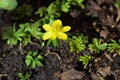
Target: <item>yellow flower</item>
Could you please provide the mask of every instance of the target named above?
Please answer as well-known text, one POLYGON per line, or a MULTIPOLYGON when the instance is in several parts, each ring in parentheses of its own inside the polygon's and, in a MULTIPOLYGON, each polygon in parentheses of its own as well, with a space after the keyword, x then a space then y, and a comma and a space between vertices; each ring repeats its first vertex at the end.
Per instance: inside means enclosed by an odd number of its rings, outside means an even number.
POLYGON ((56 38, 64 40, 68 39, 67 38, 67 34, 63 32, 66 32, 70 30, 72 28, 70 26, 66 26, 62 27, 62 23, 61 20, 56 20, 51 24, 53 25, 45 24, 44 23, 43 28, 46 32, 45 34, 44 32, 43 39, 43 40, 52 39, 50 40, 55 40, 56 38))

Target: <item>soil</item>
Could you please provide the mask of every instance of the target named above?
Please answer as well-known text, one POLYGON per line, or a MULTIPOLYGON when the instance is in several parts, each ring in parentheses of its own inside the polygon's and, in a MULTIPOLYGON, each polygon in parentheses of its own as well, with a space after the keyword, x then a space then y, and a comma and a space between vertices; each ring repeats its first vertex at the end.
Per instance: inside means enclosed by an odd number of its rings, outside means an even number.
MULTIPOLYGON (((69 45, 67 42, 61 41, 59 46, 55 48, 51 46, 47 47, 41 47, 41 46, 38 41, 34 40, 33 39, 33 43, 26 46, 21 46, 23 45, 19 44, 15 46, 11 46, 6 44, 6 41, 4 41, 0 38, 0 76, 0 80, 20 80, 18 77, 18 73, 21 72, 25 74, 27 71, 30 72, 31 76, 30 76, 29 80, 119 80, 120 78, 120 57, 116 52, 114 53, 110 53, 106 51, 102 52, 98 55, 96 56, 90 53, 90 52, 87 48, 82 52, 79 54, 75 54, 70 52, 69 45), (44 62, 42 63, 46 66, 42 67, 35 67, 33 70, 31 67, 27 67, 25 63, 25 59, 27 51, 34 51, 32 50, 37 50, 44 58, 44 62), (92 56, 90 57, 92 57, 87 67, 85 69, 82 63, 83 62, 79 62, 79 56, 85 54, 92 56)), ((120 21, 116 21, 116 20, 118 16, 118 11, 116 7, 115 6, 115 0, 86 0, 84 3, 86 8, 83 10, 75 6, 73 6, 71 12, 69 13, 64 13, 60 18, 65 25, 70 25, 72 28, 71 33, 75 34, 77 33, 81 33, 89 37, 89 39, 90 43, 93 37, 102 38, 105 42, 109 42, 111 38, 112 39, 118 40, 120 35, 120 21)), ((31 18, 29 17, 25 17, 25 18, 18 21, 14 21, 14 20, 10 18, 14 12, 14 11, 8 12, 10 11, 1 10, 0 13, 0 36, 1 38, 2 32, 4 32, 5 25, 9 25, 15 22, 17 23, 21 23, 26 21, 31 18)), ((46 5, 45 6, 49 5, 52 0, 48 1, 47 3, 43 1, 37 0, 35 2, 31 1, 29 3, 23 0, 19 0, 19 6, 20 4, 25 3, 33 5, 36 11, 38 7, 42 6, 46 5)), ((38 18, 38 16, 34 16, 34 20, 38 18)))

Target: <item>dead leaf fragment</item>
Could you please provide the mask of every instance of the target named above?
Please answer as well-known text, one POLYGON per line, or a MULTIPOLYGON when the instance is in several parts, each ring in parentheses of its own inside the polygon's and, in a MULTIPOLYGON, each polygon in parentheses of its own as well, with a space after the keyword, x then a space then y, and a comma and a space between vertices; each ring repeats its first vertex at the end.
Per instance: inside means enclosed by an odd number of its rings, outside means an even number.
POLYGON ((109 31, 107 30, 101 30, 100 32, 100 36, 104 38, 105 39, 106 39, 109 33, 109 31))
POLYGON ((98 73, 102 75, 102 77, 107 77, 105 76, 112 74, 110 73, 111 67, 109 66, 107 66, 103 68, 99 68, 97 71, 98 73))
POLYGON ((81 72, 74 69, 71 69, 71 70, 64 72, 60 74, 60 80, 78 80, 82 79, 85 74, 84 72, 81 72))

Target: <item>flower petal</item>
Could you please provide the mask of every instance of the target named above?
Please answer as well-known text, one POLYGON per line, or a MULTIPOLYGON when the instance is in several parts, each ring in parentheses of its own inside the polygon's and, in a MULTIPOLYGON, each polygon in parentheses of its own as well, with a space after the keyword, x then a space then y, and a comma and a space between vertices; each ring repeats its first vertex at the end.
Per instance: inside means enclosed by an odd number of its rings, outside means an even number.
POLYGON ((67 38, 67 34, 60 31, 59 33, 58 31, 58 38, 64 40, 68 39, 67 38))
POLYGON ((46 40, 49 39, 52 35, 52 31, 51 31, 44 33, 44 34, 42 38, 44 39, 42 40, 46 40))
POLYGON ((52 24, 52 27, 54 27, 59 31, 61 29, 62 25, 62 21, 58 19, 59 20, 55 20, 52 24))
POLYGON ((66 32, 70 30, 72 28, 69 26, 64 26, 61 31, 64 32, 66 32))
POLYGON ((57 37, 57 33, 55 32, 53 32, 51 37, 50 38, 51 40, 55 40, 57 37))
POLYGON ((47 31, 51 31, 52 29, 52 27, 48 24, 44 24, 43 27, 44 30, 47 31))

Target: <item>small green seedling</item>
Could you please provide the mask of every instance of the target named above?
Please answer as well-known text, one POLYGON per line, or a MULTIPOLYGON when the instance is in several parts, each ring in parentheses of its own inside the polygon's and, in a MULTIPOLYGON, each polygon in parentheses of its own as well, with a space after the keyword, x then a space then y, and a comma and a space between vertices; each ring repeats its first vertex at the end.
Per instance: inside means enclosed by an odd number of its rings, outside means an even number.
POLYGON ((64 0, 60 3, 63 4, 61 6, 61 10, 66 13, 68 13, 70 11, 71 5, 70 6, 71 2, 70 1, 66 1, 64 0))
POLYGON ((21 27, 17 30, 14 28, 16 28, 15 25, 14 23, 14 25, 7 28, 4 32, 2 38, 3 40, 7 40, 7 44, 14 45, 15 45, 19 42, 17 41, 22 41, 22 37, 26 36, 25 32, 24 34, 24 29, 26 29, 22 26, 19 26, 21 27))
POLYGON ((69 0, 67 1, 71 1, 71 5, 78 6, 82 8, 83 10, 85 7, 83 3, 85 0, 69 0))
POLYGON ((61 16, 63 12, 66 13, 70 12, 72 4, 74 6, 78 6, 82 8, 83 10, 85 8, 84 3, 83 5, 84 0, 56 0, 51 3, 50 4, 48 7, 40 7, 37 12, 34 13, 36 14, 40 14, 40 18, 41 17, 43 18, 41 19, 43 23, 44 25, 44 23, 48 23, 50 19, 55 19, 61 16))
POLYGON ((115 51, 118 51, 119 56, 120 54, 120 39, 118 44, 115 40, 111 40, 111 43, 108 44, 108 51, 111 53, 115 51))
POLYGON ((24 26, 26 27, 25 30, 26 34, 28 35, 28 34, 37 39, 41 39, 42 35, 41 29, 38 27, 40 27, 40 23, 41 22, 37 21, 34 23, 25 23, 24 26))
POLYGON ((70 51, 73 52, 78 53, 84 50, 86 46, 84 45, 88 42, 88 38, 86 36, 80 35, 82 36, 73 36, 69 43, 70 47, 70 51))
POLYGON ((35 68, 36 65, 40 67, 44 67, 44 66, 41 61, 43 61, 43 58, 40 54, 39 56, 37 51, 30 51, 29 53, 28 51, 25 61, 26 65, 29 66, 31 65, 33 69, 34 68, 35 68))
POLYGON ((24 74, 23 75, 20 71, 20 73, 18 73, 18 78, 20 78, 20 80, 29 80, 30 74, 31 73, 27 72, 24 74))
POLYGON ((0 0, 0 8, 7 10, 10 10, 8 11, 15 9, 17 5, 18 5, 17 0, 0 0))
POLYGON ((27 17, 31 16, 34 8, 33 9, 32 5, 22 4, 24 5, 22 5, 16 9, 17 14, 19 14, 19 18, 23 18, 27 16, 29 16, 27 17))
POLYGON ((91 58, 90 56, 86 55, 82 56, 80 56, 79 61, 82 61, 83 65, 86 67, 88 64, 91 58))
POLYGON ((49 46, 51 43, 55 49, 60 43, 60 40, 59 39, 51 40, 49 39, 47 42, 46 46, 49 46))
POLYGON ((40 25, 40 22, 38 21, 34 22, 35 23, 28 22, 24 24, 20 24, 20 26, 22 26, 26 29, 24 31, 26 35, 27 36, 23 37, 25 39, 21 42, 25 43, 23 44, 26 45, 29 43, 32 43, 31 38, 34 37, 32 38, 39 39, 39 41, 42 37, 43 33, 42 34, 40 27, 39 29, 40 25))
POLYGON ((14 25, 7 28, 4 32, 2 38, 3 40, 7 40, 7 44, 16 45, 18 42, 19 41, 23 43, 25 44, 23 45, 27 45, 27 44, 32 42, 31 39, 31 37, 35 37, 33 38, 41 40, 40 39, 42 38, 43 32, 42 34, 40 27, 39 29, 40 24, 39 21, 34 22, 36 23, 31 23, 19 24, 19 27, 16 31, 15 23, 14 25))
POLYGON ((83 3, 85 0, 65 0, 67 1, 63 0, 60 2, 62 3, 59 2, 60 5, 61 3, 60 7, 61 5, 61 11, 62 11, 66 13, 68 13, 71 9, 71 5, 75 6, 79 6, 80 8, 84 9, 85 7, 83 3))
POLYGON ((41 20, 41 21, 43 24, 48 23, 50 19, 54 19, 60 17, 61 16, 60 12, 60 8, 59 7, 58 2, 55 1, 51 3, 50 4, 48 7, 40 7, 37 12, 34 13, 36 14, 40 14, 41 20))
POLYGON ((107 45, 107 43, 102 43, 102 40, 97 38, 95 38, 91 41, 94 43, 88 45, 90 51, 96 53, 100 53, 100 51, 102 51, 106 49, 107 45))

